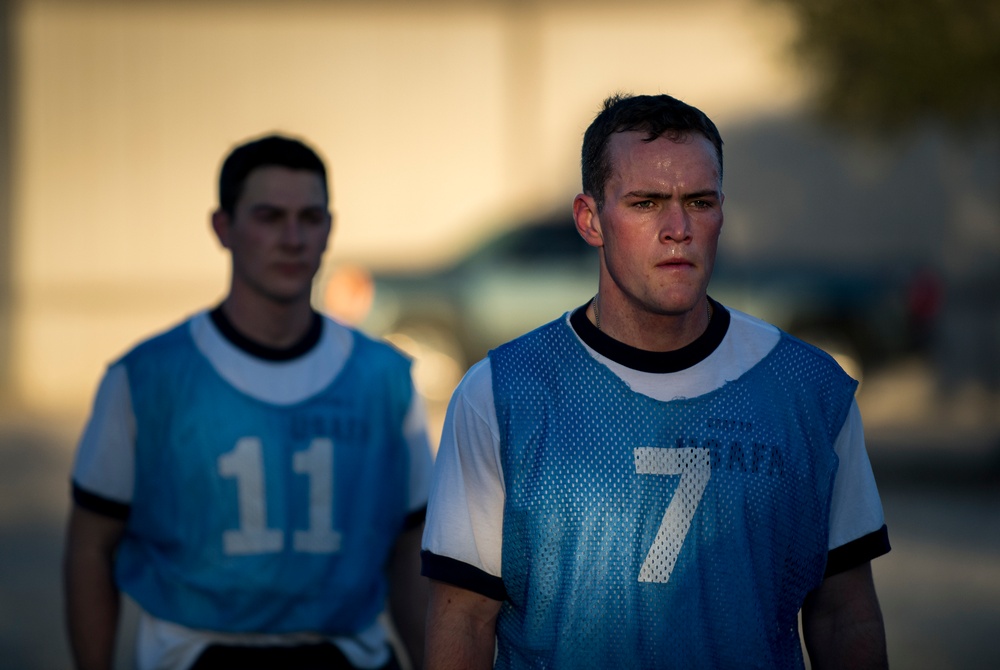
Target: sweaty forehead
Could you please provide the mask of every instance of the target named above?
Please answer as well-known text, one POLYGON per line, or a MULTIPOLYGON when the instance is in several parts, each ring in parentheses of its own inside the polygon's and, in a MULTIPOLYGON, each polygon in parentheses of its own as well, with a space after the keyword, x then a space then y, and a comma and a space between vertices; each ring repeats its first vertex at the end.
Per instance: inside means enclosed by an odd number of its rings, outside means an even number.
POLYGON ((710 180, 719 181, 719 166, 717 154, 710 140, 699 133, 693 132, 665 134, 648 141, 649 133, 641 131, 625 131, 613 135, 609 144, 609 156, 611 168, 611 178, 627 180, 649 178, 667 178, 699 181, 710 180))

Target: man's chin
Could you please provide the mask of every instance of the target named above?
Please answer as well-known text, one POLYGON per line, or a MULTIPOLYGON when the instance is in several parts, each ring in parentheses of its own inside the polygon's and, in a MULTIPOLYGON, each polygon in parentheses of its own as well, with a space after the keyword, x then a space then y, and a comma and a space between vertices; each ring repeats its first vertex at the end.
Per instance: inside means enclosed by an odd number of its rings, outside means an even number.
POLYGON ((683 316, 703 307, 705 303, 704 293, 693 289, 689 291, 680 292, 665 296, 658 300, 654 308, 655 312, 663 316, 683 316))
POLYGON ((310 302, 311 298, 311 285, 308 289, 294 288, 281 289, 275 286, 262 294, 269 301, 278 306, 287 307, 292 307, 303 302, 310 302))

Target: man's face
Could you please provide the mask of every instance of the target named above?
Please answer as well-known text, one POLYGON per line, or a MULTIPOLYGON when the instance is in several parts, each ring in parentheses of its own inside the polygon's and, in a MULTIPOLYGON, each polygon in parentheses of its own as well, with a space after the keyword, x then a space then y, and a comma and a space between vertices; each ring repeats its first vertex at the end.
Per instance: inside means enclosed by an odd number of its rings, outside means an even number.
POLYGON ((274 166, 265 166, 253 170, 246 179, 232 216, 220 211, 213 218, 213 226, 222 243, 232 253, 233 277, 232 293, 252 294, 279 303, 288 303, 309 299, 313 277, 319 268, 331 228, 331 218, 322 177, 314 172, 274 166))
POLYGON ((602 300, 606 289, 611 292, 610 298, 627 314, 682 315, 696 308, 704 309, 704 298, 712 271, 723 220, 720 170, 715 150, 710 141, 699 133, 691 133, 672 139, 662 136, 651 142, 644 141, 648 134, 640 132, 621 132, 611 137, 608 147, 613 172, 606 185, 604 207, 593 217, 597 235, 591 243, 602 248, 602 300))

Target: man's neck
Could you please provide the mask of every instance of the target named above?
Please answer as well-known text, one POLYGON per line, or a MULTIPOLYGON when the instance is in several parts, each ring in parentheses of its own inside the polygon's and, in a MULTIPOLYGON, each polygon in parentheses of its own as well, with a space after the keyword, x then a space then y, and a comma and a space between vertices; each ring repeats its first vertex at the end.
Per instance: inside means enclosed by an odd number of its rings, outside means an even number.
POLYGON ((234 328, 241 334, 252 341, 269 348, 282 349, 293 346, 303 338, 311 327, 314 313, 308 299, 284 303, 261 299, 252 300, 230 293, 221 305, 221 309, 234 328))
POLYGON ((698 306, 687 313, 678 315, 660 315, 633 310, 627 311, 628 316, 624 318, 622 313, 626 310, 607 310, 606 306, 612 301, 602 301, 600 296, 588 306, 587 316, 603 333, 626 345, 649 352, 667 352, 681 349, 698 339, 706 330, 710 322, 711 307, 707 297, 698 302, 698 306), (600 311, 595 314, 595 307, 600 311))
POLYGON ((571 315, 571 324, 578 337, 595 352, 608 359, 625 367, 642 372, 657 373, 672 373, 687 369, 703 361, 719 347, 729 330, 730 316, 727 310, 719 304, 713 302, 713 316, 704 334, 690 344, 679 349, 660 352, 637 348, 616 340, 597 328, 592 316, 592 300, 571 315))

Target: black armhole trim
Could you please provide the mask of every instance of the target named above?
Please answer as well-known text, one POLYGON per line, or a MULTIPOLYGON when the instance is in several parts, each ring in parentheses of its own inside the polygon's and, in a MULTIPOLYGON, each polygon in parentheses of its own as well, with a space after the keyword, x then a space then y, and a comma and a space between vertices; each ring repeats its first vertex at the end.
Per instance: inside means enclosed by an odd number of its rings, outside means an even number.
POLYGON ((210 311, 209 315, 213 323, 226 340, 238 348, 251 355, 264 360, 280 362, 293 360, 307 353, 317 345, 321 338, 323 326, 323 320, 319 313, 314 312, 309 329, 299 341, 287 348, 279 349, 260 344, 245 336, 236 329, 225 315, 221 305, 210 311))
POLYGON ((426 577, 468 590, 498 601, 507 601, 507 593, 502 580, 470 565, 452 558, 438 555, 424 549, 421 553, 422 569, 421 574, 426 577))
POLYGON ((887 526, 883 525, 879 530, 868 534, 830 551, 828 555, 827 565, 824 577, 828 577, 849 570, 873 559, 888 553, 891 549, 888 537, 887 526))
POLYGON ((126 520, 130 512, 130 505, 105 498, 89 492, 81 488, 74 482, 72 485, 72 496, 73 500, 78 506, 92 512, 120 520, 126 520))
POLYGON ((654 352, 642 350, 618 341, 599 330, 586 316, 586 310, 590 303, 586 303, 571 314, 570 323, 576 333, 582 341, 595 351, 611 360, 634 370, 651 373, 671 373, 687 369, 702 361, 717 349, 723 340, 728 330, 731 318, 727 308, 709 297, 713 312, 713 316, 705 332, 692 343, 678 350, 666 352, 654 352))
POLYGON ((407 514, 404 521, 403 530, 411 530, 420 526, 425 521, 427 510, 426 505, 407 514))

